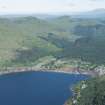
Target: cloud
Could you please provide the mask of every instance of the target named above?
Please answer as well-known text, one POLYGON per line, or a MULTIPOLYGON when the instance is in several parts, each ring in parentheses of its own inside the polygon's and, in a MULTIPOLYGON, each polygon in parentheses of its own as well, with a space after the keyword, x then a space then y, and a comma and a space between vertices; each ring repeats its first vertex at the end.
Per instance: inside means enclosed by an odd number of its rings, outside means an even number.
POLYGON ((68 6, 73 7, 77 6, 74 4, 76 3, 68 3, 68 6))
POLYGON ((49 13, 64 12, 79 12, 83 11, 82 12, 91 10, 99 8, 105 8, 105 0, 0 0, 0 13, 4 12, 9 13, 25 13, 23 12, 28 13, 26 12, 33 13, 49 13))
POLYGON ((8 7, 4 6, 1 6, 1 8, 6 9, 8 7))
POLYGON ((100 2, 105 1, 105 0, 89 0, 95 2, 100 2))

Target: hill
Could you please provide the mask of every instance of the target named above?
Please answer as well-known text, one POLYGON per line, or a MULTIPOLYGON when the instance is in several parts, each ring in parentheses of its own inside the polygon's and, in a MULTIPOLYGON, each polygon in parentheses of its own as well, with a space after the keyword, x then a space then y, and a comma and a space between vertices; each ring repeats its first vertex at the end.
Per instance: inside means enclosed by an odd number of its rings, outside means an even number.
POLYGON ((72 98, 73 99, 68 100, 66 104, 67 105, 104 105, 105 103, 105 87, 104 89, 105 85, 105 76, 101 76, 103 77, 98 77, 90 80, 84 81, 83 81, 77 85, 75 86, 74 87, 74 93, 75 91, 74 95, 75 94, 72 98))
POLYGON ((72 16, 72 17, 76 18, 80 18, 85 19, 83 18, 94 19, 98 19, 96 18, 101 19, 103 18, 104 20, 105 16, 105 9, 103 8, 98 8, 100 9, 96 9, 91 11, 80 13, 78 13, 72 16))
POLYGON ((105 45, 104 43, 105 39, 105 29, 104 31, 105 25, 105 20, 95 19, 78 19, 72 18, 68 16, 64 16, 46 20, 43 20, 30 16, 27 17, 18 17, 4 18, 0 18, 0 67, 8 67, 8 66, 12 67, 17 66, 15 67, 26 66, 34 66, 40 68, 45 67, 43 68, 57 69, 55 68, 77 67, 78 64, 81 69, 93 69, 99 65, 104 65, 105 61, 104 57, 105 53, 101 53, 105 51, 104 47, 105 45))

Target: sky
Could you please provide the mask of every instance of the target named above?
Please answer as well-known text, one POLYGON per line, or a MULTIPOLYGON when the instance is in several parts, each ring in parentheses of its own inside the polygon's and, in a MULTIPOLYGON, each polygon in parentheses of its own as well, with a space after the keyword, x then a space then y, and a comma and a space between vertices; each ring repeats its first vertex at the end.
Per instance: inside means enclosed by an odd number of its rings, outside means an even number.
POLYGON ((105 0, 0 0, 0 14, 16 14, 31 13, 41 13, 45 14, 48 13, 46 14, 62 13, 68 13, 79 12, 83 12, 92 10, 100 8, 105 8, 105 0))

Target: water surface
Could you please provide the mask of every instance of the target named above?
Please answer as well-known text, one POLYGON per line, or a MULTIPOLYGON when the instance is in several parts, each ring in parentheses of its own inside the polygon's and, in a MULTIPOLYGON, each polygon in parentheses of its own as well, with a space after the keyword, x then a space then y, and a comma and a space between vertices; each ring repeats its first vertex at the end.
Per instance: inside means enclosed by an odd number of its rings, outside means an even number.
POLYGON ((88 78, 88 76, 80 75, 73 75, 61 73, 42 72, 41 72, 27 72, 23 73, 20 73, 12 74, 1 76, 0 77, 0 105, 63 105, 64 103, 72 94, 70 91, 70 86, 71 86, 79 81, 84 80, 88 78))

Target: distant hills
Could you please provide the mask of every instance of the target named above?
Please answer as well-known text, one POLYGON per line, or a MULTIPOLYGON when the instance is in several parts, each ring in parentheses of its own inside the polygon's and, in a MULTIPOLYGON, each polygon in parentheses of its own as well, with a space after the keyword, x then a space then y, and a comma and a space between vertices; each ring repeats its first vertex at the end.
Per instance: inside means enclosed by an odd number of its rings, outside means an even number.
POLYGON ((37 14, 31 13, 33 14, 17 14, 13 15, 15 14, 5 15, 1 15, 0 17, 5 18, 13 18, 26 17, 30 16, 39 18, 40 19, 45 19, 43 20, 48 19, 54 19, 62 16, 66 16, 74 18, 90 18, 90 19, 94 18, 92 19, 97 18, 104 18, 105 16, 105 9, 103 8, 99 8, 94 10, 83 12, 76 12, 72 13, 66 12, 68 13, 62 13, 48 14, 37 14))
POLYGON ((72 17, 77 18, 88 18, 92 19, 93 18, 105 18, 105 9, 101 8, 99 9, 98 9, 91 11, 80 13, 78 13, 72 16, 72 17))

